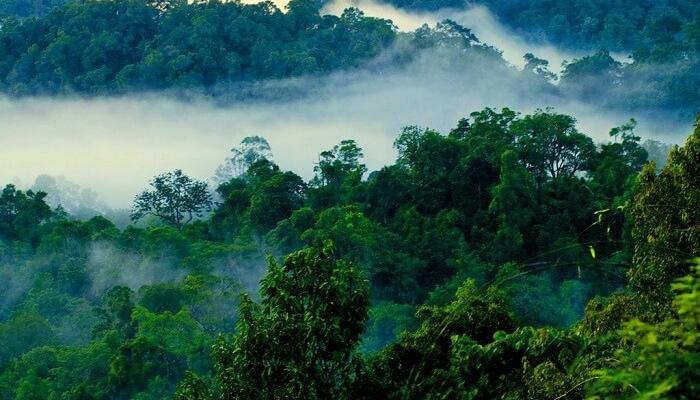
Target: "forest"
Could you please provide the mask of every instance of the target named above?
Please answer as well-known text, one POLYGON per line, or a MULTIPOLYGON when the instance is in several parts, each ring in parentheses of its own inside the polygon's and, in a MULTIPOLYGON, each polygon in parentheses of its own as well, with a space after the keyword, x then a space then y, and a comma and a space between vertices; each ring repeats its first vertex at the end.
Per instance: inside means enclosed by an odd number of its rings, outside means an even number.
MULTIPOLYGON (((430 74, 472 65, 489 71, 542 101, 574 102, 629 115, 624 123, 590 133, 576 116, 549 106, 470 108, 446 130, 408 123, 393 134, 393 152, 379 168, 368 168, 365 145, 348 133, 329 148, 306 142, 318 153, 308 176, 282 165, 290 150, 273 146, 264 133, 240 137, 210 177, 195 176, 185 165, 155 171, 133 195, 129 210, 116 211, 62 177, 40 175, 33 186, 2 181, 0 197, 0 400, 427 399, 694 399, 700 391, 700 115, 700 9, 696 1, 477 1, 391 0, 387 2, 412 12, 486 6, 513 32, 588 54, 566 62, 560 74, 552 72, 548 61, 528 52, 522 70, 508 64, 496 43, 485 43, 468 28, 449 19, 406 33, 391 21, 350 7, 339 15, 323 14, 324 1, 292 0, 285 8, 269 2, 98 0, 46 1, 0 0, 0 103, 79 98, 86 102, 122 96, 168 96, 184 102, 206 97, 219 107, 317 95, 306 77, 384 76, 422 61, 437 65, 430 74), (677 146, 640 133, 638 114, 651 119, 696 121, 677 146), (616 52, 629 52, 633 61, 618 61, 616 52), (337 75, 362 70, 369 75, 337 75)), ((0 125, 0 141, 19 134, 0 125)), ((443 107, 421 99, 416 107, 443 107)))
MULTIPOLYGON (((219 87, 264 79, 321 74, 366 65, 390 48, 394 54, 383 62, 385 67, 405 64, 429 40, 471 47, 479 40, 469 30, 450 21, 431 30, 427 25, 413 32, 399 32, 389 19, 367 17, 358 8, 349 8, 340 16, 322 14, 322 6, 329 1, 309 0, 291 0, 284 11, 271 2, 245 4, 240 2, 200 1, 77 0, 64 4, 31 0, 1 0, 0 16, 5 15, 0 32, 0 91, 15 96, 46 94, 124 94, 147 90, 202 91, 208 96, 220 94, 219 87)), ((597 102, 602 107, 642 111, 654 114, 674 114, 691 120, 700 107, 698 88, 700 80, 700 5, 694 0, 654 1, 595 1, 567 2, 539 1, 485 1, 472 3, 488 6, 506 24, 529 39, 549 42, 583 52, 580 57, 567 61, 560 76, 561 84, 550 89, 580 100, 597 102), (630 56, 632 61, 620 59, 611 51, 630 56)), ((412 10, 437 9, 463 6, 462 2, 425 2, 407 3, 397 0, 392 4, 412 10)), ((548 62, 533 55, 528 60, 529 67, 549 79, 558 77, 546 74, 548 62)))
POLYGON ((673 149, 666 165, 658 170, 635 134, 635 120, 610 131, 610 142, 599 146, 577 130, 574 118, 545 109, 526 116, 509 109, 472 112, 447 133, 407 126, 394 142, 399 155, 393 164, 367 175, 361 147, 351 139, 320 153, 315 177, 308 181, 275 165, 269 144, 262 137, 247 137, 220 167, 215 198, 206 185, 177 170, 154 177, 148 189, 135 197, 131 219, 151 222, 119 230, 101 215, 81 221, 45 204, 45 193, 5 186, 0 199, 0 232, 2 239, 0 394, 3 399, 151 399, 264 398, 557 398, 691 398, 698 388, 698 323, 700 272, 691 259, 698 249, 700 129, 691 134, 684 146, 673 149), (258 291, 253 276, 262 277, 258 291))

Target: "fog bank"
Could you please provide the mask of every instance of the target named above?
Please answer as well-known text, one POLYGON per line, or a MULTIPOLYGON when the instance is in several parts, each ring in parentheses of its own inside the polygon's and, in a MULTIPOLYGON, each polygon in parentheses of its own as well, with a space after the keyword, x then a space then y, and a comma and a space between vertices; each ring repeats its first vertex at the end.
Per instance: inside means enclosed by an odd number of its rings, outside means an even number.
POLYGON ((690 121, 684 125, 639 115, 615 114, 557 97, 550 86, 492 60, 442 49, 421 52, 407 67, 390 70, 379 68, 340 73, 320 78, 303 78, 265 83, 269 95, 265 101, 234 101, 218 106, 208 100, 181 101, 162 95, 146 95, 115 98, 69 99, 30 98, 20 100, 0 97, 0 183, 18 181, 29 187, 40 174, 62 175, 83 187, 93 189, 112 207, 127 207, 135 194, 144 189, 153 175, 179 167, 196 178, 208 179, 233 146, 246 136, 261 135, 270 141, 275 160, 283 169, 290 169, 310 179, 318 153, 346 138, 356 139, 363 148, 369 170, 376 169, 394 160, 393 142, 402 127, 408 125, 429 126, 446 132, 471 112, 487 107, 508 107, 524 112, 551 106, 578 118, 581 130, 598 140, 606 140, 609 129, 633 117, 639 120, 639 134, 668 142, 679 142, 690 130, 690 121), (315 88, 298 95, 289 87, 315 88), (288 93, 283 97, 275 98, 277 92, 288 93))

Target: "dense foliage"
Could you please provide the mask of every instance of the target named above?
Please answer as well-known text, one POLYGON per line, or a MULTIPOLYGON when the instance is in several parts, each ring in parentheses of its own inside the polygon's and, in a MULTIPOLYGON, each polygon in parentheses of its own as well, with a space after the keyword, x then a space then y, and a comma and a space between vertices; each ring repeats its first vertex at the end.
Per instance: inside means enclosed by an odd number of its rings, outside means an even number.
MULTIPOLYGON (((472 1, 458 0, 385 0, 385 2, 404 8, 418 10, 437 10, 443 8, 452 8, 459 9, 469 6, 484 5, 504 23, 530 40, 544 42, 548 41, 573 49, 585 49, 606 48, 612 51, 626 51, 646 44, 650 41, 671 40, 675 34, 680 33, 682 25, 691 22, 699 10, 697 2, 690 0, 655 1, 651 0, 586 0, 559 1, 547 0, 479 0, 472 1)), ((692 26, 685 26, 689 31, 692 26)))
POLYGON ((339 17, 319 15, 320 4, 312 0, 292 0, 285 14, 269 1, 248 5, 237 2, 205 2, 124 0, 112 1, 80 0, 53 9, 43 17, 26 19, 7 18, 2 20, 0 32, 0 78, 4 91, 11 94, 62 93, 107 93, 176 87, 206 86, 221 82, 292 76, 330 71, 341 67, 350 68, 375 56, 394 41, 396 34, 390 21, 365 17, 358 9, 349 9, 339 17))
POLYGON ((691 118, 700 108, 700 97, 695 89, 700 83, 700 6, 696 0, 655 1, 651 0, 587 0, 583 1, 523 0, 480 0, 466 2, 462 0, 385 0, 390 4, 413 10, 437 10, 445 7, 459 9, 474 5, 485 5, 502 22, 529 41, 556 45, 579 52, 587 52, 585 56, 565 62, 561 79, 563 92, 599 105, 628 109, 641 109, 684 114, 685 118, 691 118))
POLYGON ((15 17, 24 18, 32 16, 40 16, 45 14, 53 8, 61 6, 65 4, 67 0, 37 0, 33 1, 29 0, 2 0, 0 3, 0 16, 5 17, 15 17))
MULTIPOLYGON (((109 399, 390 398, 546 399, 591 397, 691 398, 698 383, 697 314, 698 278, 688 261, 698 253, 700 130, 696 131, 660 171, 649 165, 633 121, 610 131, 610 142, 597 144, 578 130, 574 118, 545 109, 526 116, 508 109, 484 109, 461 120, 448 134, 420 127, 405 127, 396 140, 397 162, 368 175, 359 143, 348 139, 321 154, 310 182, 275 165, 269 145, 260 137, 246 139, 218 169, 217 203, 212 213, 202 218, 176 218, 167 213, 121 230, 103 216, 81 221, 45 204, 46 194, 6 186, 0 197, 0 399, 109 399)), ((178 170, 155 177, 152 190, 136 197, 134 212, 142 211, 144 194, 180 205, 190 189, 200 194, 202 185, 178 170)))
MULTIPOLYGON (((510 109, 486 108, 463 118, 448 133, 411 125, 402 129, 395 140, 396 161, 378 170, 368 171, 360 144, 350 138, 320 153, 309 181, 276 165, 270 144, 260 136, 246 137, 213 173, 214 188, 178 169, 155 176, 135 198, 131 213, 110 211, 94 194, 61 177, 40 176, 30 190, 7 184, 0 193, 0 400, 209 399, 692 399, 700 387, 700 125, 666 160, 667 146, 655 141, 640 142, 635 119, 610 130, 609 140, 598 144, 579 130, 575 118, 546 109, 524 115, 510 109)), ((171 90, 183 95, 245 96, 259 81, 326 74, 359 67, 380 73, 404 68, 413 61, 486 69, 497 79, 510 79, 557 98, 583 100, 602 107, 688 115, 700 109, 700 7, 693 0, 535 1, 388 0, 402 8, 426 10, 484 4, 512 29, 530 40, 552 43, 589 54, 566 63, 560 77, 550 72, 547 61, 527 53, 523 72, 509 66, 496 49, 483 43, 468 29, 449 20, 401 33, 388 19, 370 18, 352 7, 339 16, 321 15, 323 0, 292 0, 284 11, 269 1, 252 5, 237 1, 93 0, 0 0, 0 91, 6 95, 96 95, 171 90), (621 62, 615 52, 629 52, 633 62, 621 62)))
MULTIPOLYGON (((167 89, 189 97, 193 92, 225 98, 260 95, 249 87, 259 80, 327 74, 336 71, 381 64, 380 70, 401 68, 427 48, 455 47, 459 51, 480 44, 471 31, 448 20, 431 29, 426 26, 411 32, 399 32, 390 20, 365 16, 359 9, 349 8, 339 16, 321 15, 323 0, 292 0, 283 11, 270 2, 246 5, 237 1, 215 1, 75 0, 65 4, 9 0, 0 3, 0 91, 13 96, 44 94, 118 94, 167 89)), ((603 106, 629 110, 642 110, 689 119, 700 107, 700 97, 695 89, 700 83, 700 9, 694 1, 561 1, 477 1, 491 9, 506 23, 531 39, 554 43, 588 54, 565 64, 558 87, 549 82, 557 78, 547 68, 547 61, 525 53, 528 70, 541 76, 545 91, 603 106), (632 56, 632 62, 620 61, 619 54, 632 56)), ((396 1, 399 6, 419 9, 463 6, 462 2, 406 2, 396 1)), ((494 69, 494 77, 504 73, 507 63, 499 58, 500 68, 494 69)), ((279 97, 292 89, 275 89, 272 97, 279 97)))

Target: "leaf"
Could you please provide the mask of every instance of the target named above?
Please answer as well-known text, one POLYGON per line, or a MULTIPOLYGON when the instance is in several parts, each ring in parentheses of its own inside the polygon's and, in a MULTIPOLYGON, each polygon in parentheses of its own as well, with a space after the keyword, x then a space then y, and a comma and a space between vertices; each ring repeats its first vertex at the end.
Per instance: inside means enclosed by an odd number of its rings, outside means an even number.
POLYGON ((592 258, 595 259, 596 259, 596 254, 595 250, 593 246, 589 245, 588 247, 592 258))

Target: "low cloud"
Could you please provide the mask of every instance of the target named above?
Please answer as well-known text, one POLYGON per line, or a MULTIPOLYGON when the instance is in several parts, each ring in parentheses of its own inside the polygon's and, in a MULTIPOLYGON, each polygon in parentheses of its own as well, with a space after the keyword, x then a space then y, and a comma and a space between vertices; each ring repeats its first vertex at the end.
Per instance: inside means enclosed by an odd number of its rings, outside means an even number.
MULTIPOLYGON (((680 142, 690 130, 691 121, 672 121, 621 112, 613 112, 562 97, 556 87, 503 62, 471 52, 461 52, 447 48, 420 50, 409 64, 398 67, 381 60, 391 56, 392 49, 364 69, 335 73, 325 77, 308 77, 256 83, 248 87, 231 85, 217 88, 217 98, 190 96, 188 100, 164 94, 146 94, 121 97, 81 98, 0 98, 0 182, 32 182, 40 174, 62 175, 81 186, 95 190, 111 207, 128 207, 135 194, 144 189, 151 177, 164 171, 180 168, 198 179, 209 179, 230 150, 246 136, 261 135, 270 142, 275 160, 283 167, 310 179, 319 153, 346 138, 354 138, 363 147, 368 167, 372 170, 393 162, 396 155, 392 145, 402 126, 410 125, 428 126, 446 132, 470 112, 489 107, 509 107, 522 112, 531 112, 538 108, 555 107, 556 111, 571 114, 578 119, 580 129, 597 140, 606 140, 609 129, 635 117, 639 122, 639 134, 667 142, 680 142)), ((477 26, 487 27, 494 22, 477 7, 464 12, 473 20, 463 22, 488 43, 488 36, 477 26)), ((512 54, 525 50, 515 46, 512 54)))

